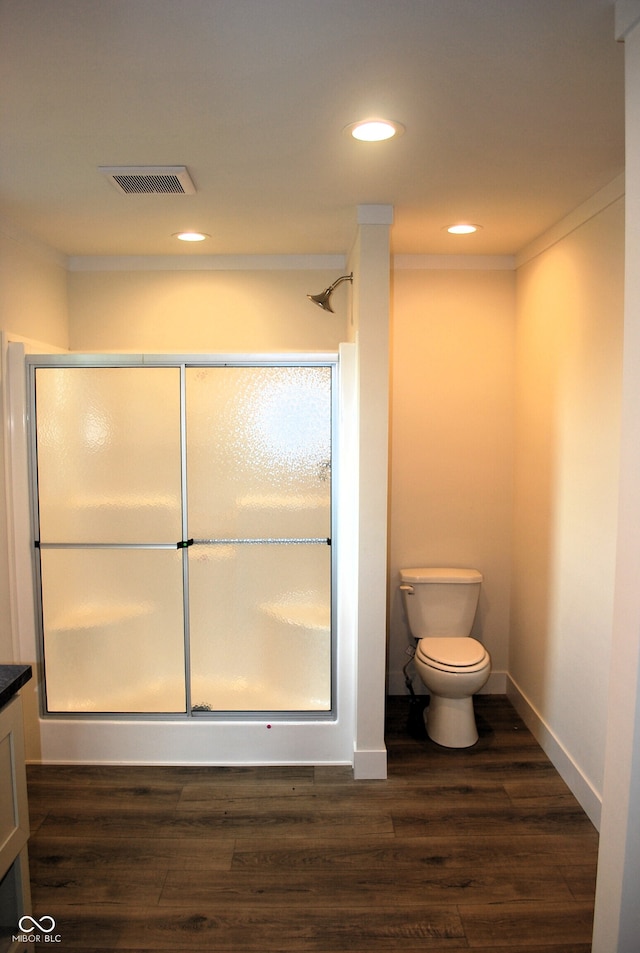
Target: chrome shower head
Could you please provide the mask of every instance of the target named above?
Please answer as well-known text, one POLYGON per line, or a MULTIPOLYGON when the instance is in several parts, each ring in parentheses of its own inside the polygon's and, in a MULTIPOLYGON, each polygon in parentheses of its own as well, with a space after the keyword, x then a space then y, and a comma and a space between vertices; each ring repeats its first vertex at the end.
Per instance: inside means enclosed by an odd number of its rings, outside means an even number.
POLYGON ((330 299, 333 292, 338 285, 344 281, 353 282, 353 272, 348 275, 341 276, 323 291, 316 295, 307 294, 307 298, 324 310, 329 312, 334 313, 330 303, 330 299))

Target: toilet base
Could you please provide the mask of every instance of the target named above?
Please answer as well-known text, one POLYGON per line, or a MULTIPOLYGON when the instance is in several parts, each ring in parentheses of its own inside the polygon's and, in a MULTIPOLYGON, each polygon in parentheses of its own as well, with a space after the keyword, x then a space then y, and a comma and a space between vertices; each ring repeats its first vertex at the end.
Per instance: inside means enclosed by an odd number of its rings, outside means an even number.
POLYGON ((452 748, 464 748, 472 746, 477 742, 479 737, 476 725, 472 696, 461 698, 451 698, 436 696, 432 692, 429 705, 424 714, 426 731, 430 739, 442 746, 452 748))

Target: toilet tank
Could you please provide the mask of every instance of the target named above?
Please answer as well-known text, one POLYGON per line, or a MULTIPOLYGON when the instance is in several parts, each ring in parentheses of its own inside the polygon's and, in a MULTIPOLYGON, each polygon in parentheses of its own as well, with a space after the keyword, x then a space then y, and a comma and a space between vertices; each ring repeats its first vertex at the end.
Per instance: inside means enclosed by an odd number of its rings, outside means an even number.
POLYGON ((469 637, 476 612, 483 575, 476 569, 430 568, 400 569, 401 591, 412 636, 417 639, 436 637, 469 637))

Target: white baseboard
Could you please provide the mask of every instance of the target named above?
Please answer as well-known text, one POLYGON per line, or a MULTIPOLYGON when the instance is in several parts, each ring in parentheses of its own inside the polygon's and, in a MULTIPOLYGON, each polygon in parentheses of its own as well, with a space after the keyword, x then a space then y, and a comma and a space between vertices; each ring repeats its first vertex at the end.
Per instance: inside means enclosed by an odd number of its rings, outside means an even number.
POLYGON ((597 830, 599 831, 602 802, 601 797, 580 770, 554 733, 530 701, 509 675, 506 693, 513 706, 538 742, 597 830))
POLYGON ((385 780, 387 777, 387 752, 385 748, 374 750, 354 750, 353 763, 353 775, 355 780, 385 780))
MULTIPOLYGON (((602 801, 601 797, 581 771, 554 733, 534 706, 507 672, 492 672, 488 681, 479 694, 489 694, 506 695, 564 781, 567 785, 595 827, 599 831, 602 801)), ((389 672, 387 684, 388 695, 408 695, 403 672, 389 672)), ((416 695, 423 695, 427 693, 418 676, 414 675, 413 688, 416 695)))

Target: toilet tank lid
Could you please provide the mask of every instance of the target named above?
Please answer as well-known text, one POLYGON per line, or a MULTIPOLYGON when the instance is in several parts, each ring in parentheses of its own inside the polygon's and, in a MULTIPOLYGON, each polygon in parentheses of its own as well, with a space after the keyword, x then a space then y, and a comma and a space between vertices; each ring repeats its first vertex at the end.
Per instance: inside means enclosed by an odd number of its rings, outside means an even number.
POLYGON ((416 584, 443 583, 471 584, 482 582, 483 578, 482 573, 475 569, 453 568, 413 568, 400 570, 401 581, 405 583, 416 584))

